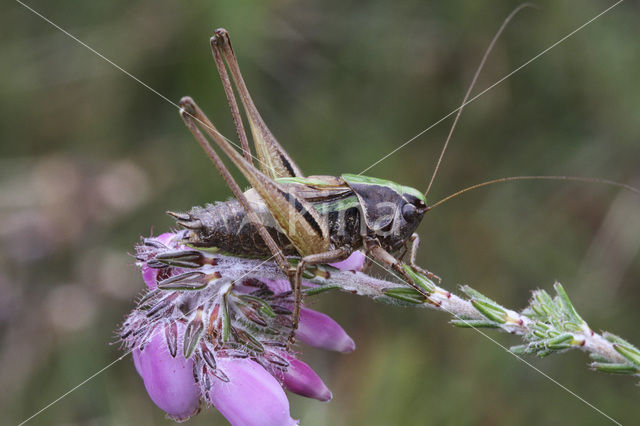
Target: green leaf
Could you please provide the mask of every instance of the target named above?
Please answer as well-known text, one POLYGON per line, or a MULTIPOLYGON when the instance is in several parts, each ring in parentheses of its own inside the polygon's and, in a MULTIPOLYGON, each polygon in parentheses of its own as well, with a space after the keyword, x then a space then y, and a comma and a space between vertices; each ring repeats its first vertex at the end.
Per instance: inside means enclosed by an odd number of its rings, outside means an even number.
POLYGON ((572 346, 571 342, 573 339, 573 334, 564 334, 549 340, 546 343, 547 348, 554 350, 561 350, 569 348, 572 346))
POLYGON ((580 324, 586 324, 584 320, 580 316, 575 309, 567 294, 562 285, 558 282, 554 283, 554 288, 558 296, 558 300, 562 307, 565 312, 576 322, 580 324))
POLYGON ((244 301, 249 301, 259 305, 260 307, 260 311, 266 315, 271 318, 275 317, 275 313, 267 302, 260 298, 250 295, 240 295, 239 298, 244 301))
POLYGON ((425 277, 421 274, 417 273, 411 266, 403 263, 402 266, 405 271, 411 278, 414 282, 417 285, 427 293, 431 294, 435 292, 436 288, 435 284, 430 280, 425 277))
POLYGON ((306 289, 302 292, 307 296, 311 296, 326 292, 332 290, 340 289, 341 287, 337 285, 324 285, 320 286, 306 289))
POLYGON ((416 304, 422 304, 426 301, 426 297, 413 288, 407 288, 399 287, 385 290, 384 294, 389 297, 406 302, 416 304))
POLYGON ((548 337, 549 336, 545 333, 541 331, 533 331, 532 335, 533 334, 536 337, 540 339, 544 339, 548 337))
POLYGON ((252 335, 249 331, 245 330, 236 329, 236 334, 238 337, 247 348, 248 349, 254 352, 260 353, 264 353, 264 347, 261 342, 252 335))
POLYGON ((592 368, 602 372, 614 374, 634 374, 638 373, 638 368, 629 363, 608 363, 594 362, 590 364, 591 369, 592 368))
POLYGON ((506 322, 506 312, 501 306, 493 304, 489 302, 473 299, 472 298, 471 302, 474 307, 483 315, 490 320, 503 324, 506 322))
POLYGON ((553 304, 553 300, 549 294, 544 290, 540 290, 533 291, 533 297, 538 303, 541 307, 549 309, 553 304))
POLYGON ((500 325, 493 321, 482 320, 472 319, 455 319, 450 322, 455 326, 461 328, 499 328, 500 325))
POLYGON ((634 364, 640 367, 640 350, 629 344, 625 345, 617 343, 613 344, 615 350, 623 356, 634 364))
POLYGON ((230 335, 230 330, 231 328, 226 294, 220 297, 220 304, 219 315, 221 316, 222 330, 222 341, 225 343, 229 341, 230 335))
POLYGON ((628 346, 634 347, 631 343, 622 338, 618 336, 608 332, 603 332, 603 337, 610 342, 628 346))
POLYGON ((492 303, 497 306, 497 303, 478 291, 474 289, 467 285, 462 285, 461 289, 469 298, 483 301, 484 302, 492 303))

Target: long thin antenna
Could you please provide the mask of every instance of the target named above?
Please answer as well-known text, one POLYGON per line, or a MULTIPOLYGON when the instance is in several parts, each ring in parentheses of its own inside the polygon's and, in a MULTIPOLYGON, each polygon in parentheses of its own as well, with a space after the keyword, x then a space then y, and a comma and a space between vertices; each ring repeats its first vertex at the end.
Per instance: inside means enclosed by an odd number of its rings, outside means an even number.
POLYGON ((498 183, 529 180, 554 180, 573 181, 589 183, 597 183, 617 187, 634 193, 640 196, 640 189, 634 187, 630 185, 610 180, 591 177, 571 176, 562 176, 540 175, 538 176, 518 176, 506 177, 490 180, 467 187, 452 194, 427 207, 427 211, 428 211, 462 194, 472 190, 498 183))
POLYGON ((527 7, 536 7, 532 4, 528 3, 524 3, 519 6, 511 12, 511 13, 503 22, 501 26, 494 36, 491 42, 486 50, 482 59, 476 71, 471 83, 459 108, 439 157, 425 193, 425 198, 429 193, 438 171, 451 138, 460 116, 465 105, 476 83, 480 73, 484 66, 487 59, 495 44, 502 33, 511 20, 523 9, 527 7))

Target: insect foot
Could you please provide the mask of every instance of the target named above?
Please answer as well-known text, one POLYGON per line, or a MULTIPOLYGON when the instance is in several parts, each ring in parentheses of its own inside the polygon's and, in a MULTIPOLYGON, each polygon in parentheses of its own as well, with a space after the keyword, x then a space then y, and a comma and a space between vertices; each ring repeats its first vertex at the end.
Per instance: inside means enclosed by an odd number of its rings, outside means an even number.
MULTIPOLYGON (((152 400, 174 420, 183 421, 199 413, 203 404, 215 406, 232 424, 264 424, 283 425, 298 424, 291 416, 285 390, 326 402, 332 398, 331 392, 318 375, 289 349, 288 339, 293 326, 292 313, 294 302, 289 282, 272 263, 220 255, 192 249, 184 244, 187 230, 143 239, 136 249, 136 260, 148 289, 138 301, 136 308, 128 315, 118 332, 123 347, 132 353, 135 366, 152 400)), ((302 343, 323 349, 348 352, 355 349, 355 343, 336 322, 322 313, 302 307, 297 337, 302 343)))

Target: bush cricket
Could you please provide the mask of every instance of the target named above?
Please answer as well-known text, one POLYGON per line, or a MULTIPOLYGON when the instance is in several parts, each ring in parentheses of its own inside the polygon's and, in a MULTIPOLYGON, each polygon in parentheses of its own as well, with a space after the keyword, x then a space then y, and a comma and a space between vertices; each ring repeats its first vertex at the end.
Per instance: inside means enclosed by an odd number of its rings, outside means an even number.
POLYGON ((516 180, 551 179, 596 182, 632 189, 626 185, 601 179, 566 176, 515 176, 487 181, 461 190, 430 206, 426 199, 458 120, 489 54, 497 40, 511 19, 528 4, 516 8, 505 20, 486 50, 454 120, 425 193, 387 180, 352 174, 337 176, 306 176, 269 130, 253 102, 243 78, 227 31, 219 28, 210 40, 213 56, 230 108, 241 146, 242 156, 218 130, 190 97, 182 97, 180 114, 186 125, 212 161, 233 193, 235 199, 192 209, 185 213, 168 212, 184 227, 190 230, 185 243, 198 248, 216 250, 238 256, 272 258, 289 279, 294 296, 293 322, 290 340, 293 344, 298 322, 302 296, 301 281, 306 266, 344 261, 354 250, 363 250, 370 261, 391 269, 429 301, 428 292, 412 278, 411 270, 417 271, 432 280, 440 280, 438 276, 415 264, 419 240, 416 230, 428 210, 467 191, 491 184, 516 180), (243 192, 208 140, 207 135, 233 163, 250 183, 251 188, 243 192), (234 90, 235 85, 250 128, 258 163, 256 168, 234 90), (409 263, 402 261, 409 252, 409 263))

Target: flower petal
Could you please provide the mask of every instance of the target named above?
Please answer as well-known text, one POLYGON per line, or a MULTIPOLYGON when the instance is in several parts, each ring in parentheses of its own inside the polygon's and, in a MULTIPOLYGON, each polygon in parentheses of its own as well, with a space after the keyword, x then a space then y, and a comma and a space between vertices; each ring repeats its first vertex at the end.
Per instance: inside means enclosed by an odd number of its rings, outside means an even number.
POLYGON ((290 417, 288 400, 279 382, 259 364, 249 359, 229 358, 218 358, 217 362, 220 369, 229 379, 229 383, 214 378, 209 398, 212 403, 225 417, 233 426, 278 426, 295 425, 299 423, 290 417))
MULTIPOLYGON (((200 390, 193 379, 193 361, 186 359, 179 355, 174 358, 169 353, 163 332, 156 331, 143 350, 135 349, 133 353, 133 359, 137 370, 143 379, 147 391, 153 402, 175 420, 182 421, 198 413, 200 409, 200 390)), ((177 353, 182 353, 182 349, 177 353)))
POLYGON ((305 363, 284 352, 279 354, 288 361, 289 365, 286 371, 275 369, 274 373, 282 382, 285 388, 290 391, 303 396, 313 398, 322 401, 329 401, 332 397, 332 393, 315 371, 311 367, 305 363))
POLYGON ((169 233, 164 233, 157 236, 156 239, 162 243, 169 246, 172 246, 171 242, 177 234, 175 233, 171 233, 167 232, 169 233))
POLYGON ((320 312, 303 307, 300 312, 300 320, 296 336, 299 340, 308 345, 314 347, 346 353, 355 350, 355 344, 353 340, 338 323, 328 316, 320 312))
POLYGON ((342 261, 330 264, 332 266, 339 269, 343 270, 360 271, 363 269, 366 258, 364 254, 360 251, 354 251, 348 258, 342 261))
MULTIPOLYGON (((154 268, 150 268, 146 263, 141 266, 142 277, 145 283, 148 286, 149 290, 153 290, 157 288, 157 277, 160 269, 154 268)), ((154 239, 161 243, 170 247, 177 245, 171 241, 176 237, 175 233, 164 233, 156 237, 151 237, 149 238, 154 239)))
POLYGON ((157 281, 158 269, 152 268, 144 264, 141 269, 143 279, 149 290, 153 290, 157 288, 157 281))

